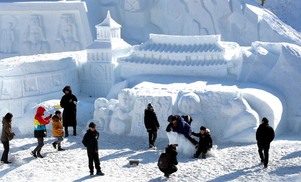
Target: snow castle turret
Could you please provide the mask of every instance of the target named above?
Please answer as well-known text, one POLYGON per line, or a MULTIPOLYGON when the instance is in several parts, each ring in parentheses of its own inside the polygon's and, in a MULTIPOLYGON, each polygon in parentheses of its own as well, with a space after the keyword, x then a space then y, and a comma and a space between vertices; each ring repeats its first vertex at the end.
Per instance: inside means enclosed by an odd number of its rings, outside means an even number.
POLYGON ((131 46, 127 43, 121 38, 121 26, 111 18, 109 11, 106 18, 99 24, 95 26, 96 30, 96 39, 91 45, 86 48, 87 61, 82 65, 80 73, 81 91, 93 97, 105 97, 109 92, 112 86, 115 82, 117 76, 117 72, 115 70, 118 65, 117 58, 125 56, 129 54, 131 46))

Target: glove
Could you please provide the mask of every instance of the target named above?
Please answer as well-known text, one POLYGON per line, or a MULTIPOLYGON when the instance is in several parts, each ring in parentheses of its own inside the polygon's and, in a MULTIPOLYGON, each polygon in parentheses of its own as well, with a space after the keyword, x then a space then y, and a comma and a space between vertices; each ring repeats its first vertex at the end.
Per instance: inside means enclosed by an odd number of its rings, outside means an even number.
POLYGON ((72 102, 76 105, 78 103, 75 101, 72 102))

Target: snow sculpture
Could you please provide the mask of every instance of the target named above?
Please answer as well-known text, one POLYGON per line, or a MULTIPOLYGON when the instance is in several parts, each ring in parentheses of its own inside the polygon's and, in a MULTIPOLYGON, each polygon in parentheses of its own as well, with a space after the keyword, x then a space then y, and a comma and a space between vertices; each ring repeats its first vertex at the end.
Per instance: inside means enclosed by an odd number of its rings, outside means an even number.
POLYGON ((133 107, 134 97, 133 91, 130 89, 122 89, 118 95, 118 101, 117 105, 112 114, 112 117, 110 122, 109 127, 112 132, 116 134, 127 134, 129 133, 131 128, 132 116, 131 112, 133 107))
POLYGON ((14 26, 15 26, 13 21, 8 21, 6 20, 4 27, 1 31, 0 44, 0 52, 5 53, 13 53, 14 51, 14 46, 13 48, 16 39, 15 38, 15 33, 14 26))
POLYGON ((107 131, 109 127, 109 111, 108 105, 109 101, 107 99, 103 98, 99 98, 95 100, 94 105, 94 120, 99 121, 96 123, 99 128, 105 131, 107 131))
POLYGON ((26 28, 25 36, 25 40, 23 43, 21 51, 23 55, 35 54, 39 54, 46 53, 50 52, 50 48, 48 43, 46 40, 44 29, 44 25, 42 21, 42 17, 43 16, 35 14, 37 15, 31 15, 29 24, 27 30, 26 28))
POLYGON ((99 24, 95 26, 97 34, 96 35, 96 40, 90 45, 86 49, 87 55, 87 59, 85 63, 83 63, 82 68, 80 79, 81 79, 81 88, 82 92, 94 97, 105 97, 109 92, 112 86, 118 78, 114 76, 118 75, 116 68, 118 66, 117 61, 118 57, 127 55, 131 48, 131 46, 124 41, 120 36, 121 32, 121 26, 112 19, 108 11, 106 19, 99 24))
POLYGON ((201 109, 201 101, 198 95, 192 92, 184 93, 180 92, 179 95, 180 98, 179 99, 178 103, 177 103, 180 115, 189 115, 193 118, 193 122, 191 124, 192 130, 196 132, 198 132, 201 125, 207 126, 203 119, 200 113, 201 109))
POLYGON ((81 44, 78 40, 77 29, 77 27, 72 14, 62 14, 60 18, 60 23, 58 28, 57 37, 54 48, 56 52, 74 51, 81 50, 82 48, 81 44))

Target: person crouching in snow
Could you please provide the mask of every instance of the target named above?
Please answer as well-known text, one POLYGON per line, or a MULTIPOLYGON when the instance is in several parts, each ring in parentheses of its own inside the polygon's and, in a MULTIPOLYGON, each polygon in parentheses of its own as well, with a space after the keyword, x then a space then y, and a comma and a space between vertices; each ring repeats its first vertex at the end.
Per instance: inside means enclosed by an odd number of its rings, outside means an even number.
POLYGON ((90 174, 91 176, 94 175, 94 174, 93 161, 95 165, 95 168, 97 171, 96 175, 103 175, 105 174, 101 171, 99 158, 98 149, 98 143, 99 133, 96 129, 96 125, 93 121, 89 124, 89 128, 84 136, 82 141, 83 145, 87 148, 87 152, 89 163, 90 174))
POLYGON ((165 149, 165 153, 162 153, 159 158, 157 165, 158 165, 160 171, 164 173, 164 176, 168 178, 170 174, 171 174, 177 171, 179 169, 175 166, 178 164, 177 157, 177 153, 176 148, 177 144, 170 144, 172 145, 168 145, 165 149))
POLYGON ((41 152, 42 147, 44 146, 44 137, 46 137, 47 133, 46 126, 50 121, 52 114, 44 118, 44 113, 46 110, 43 106, 39 106, 37 109, 36 114, 34 118, 34 137, 36 137, 38 141, 38 145, 37 146, 31 153, 35 158, 40 157, 38 158, 43 158, 43 157, 40 152, 41 152))
POLYGON ((52 118, 52 133, 53 137, 57 139, 58 140, 52 143, 52 144, 55 150, 57 147, 58 151, 63 151, 66 149, 61 148, 61 142, 63 141, 63 137, 64 131, 61 119, 61 113, 58 109, 55 113, 55 114, 52 118))
POLYGON ((197 159, 202 152, 202 158, 204 159, 206 158, 206 154, 209 149, 212 148, 212 139, 209 133, 206 128, 207 127, 202 126, 200 127, 200 131, 201 132, 197 133, 192 132, 192 135, 195 136, 199 137, 199 141, 197 146, 197 150, 195 154, 194 155, 195 159, 196 157, 197 159))

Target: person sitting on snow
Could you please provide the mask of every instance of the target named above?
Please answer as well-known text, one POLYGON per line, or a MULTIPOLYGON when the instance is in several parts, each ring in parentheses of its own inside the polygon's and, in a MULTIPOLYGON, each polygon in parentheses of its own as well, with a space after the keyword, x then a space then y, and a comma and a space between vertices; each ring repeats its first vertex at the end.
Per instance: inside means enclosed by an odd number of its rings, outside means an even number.
POLYGON ((205 159, 207 151, 211 149, 212 147, 212 139, 209 132, 207 131, 206 127, 202 126, 200 127, 200 131, 201 132, 197 133, 192 132, 192 135, 195 136, 199 137, 199 141, 197 146, 197 150, 195 154, 194 155, 195 159, 196 157, 197 159, 202 152, 202 158, 205 159))

